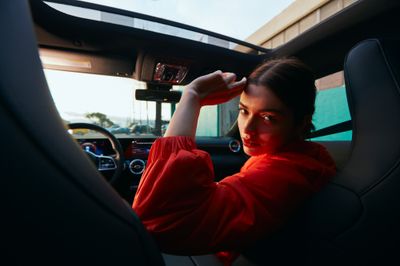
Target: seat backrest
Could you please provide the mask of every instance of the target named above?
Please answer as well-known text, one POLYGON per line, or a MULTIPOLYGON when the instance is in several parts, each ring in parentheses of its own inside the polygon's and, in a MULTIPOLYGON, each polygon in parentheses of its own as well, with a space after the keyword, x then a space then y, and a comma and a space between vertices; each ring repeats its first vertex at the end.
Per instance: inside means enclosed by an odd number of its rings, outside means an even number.
POLYGON ((15 265, 164 265, 163 260, 157 248, 132 210, 104 180, 79 147, 67 133, 50 95, 39 57, 37 44, 27 1, 2 0, 0 4, 0 29, 1 34, 0 53, 0 112, 2 147, 1 157, 2 211, 1 221, 3 246, 0 264, 15 265))
POLYGON ((312 215, 318 219, 313 220, 314 234, 321 249, 314 261, 322 261, 328 258, 333 262, 342 263, 355 263, 363 265, 384 265, 395 262, 400 263, 400 258, 396 255, 400 234, 400 158, 400 125, 399 121, 400 113, 400 52, 398 48, 400 41, 371 39, 362 42, 355 46, 348 54, 345 61, 344 68, 348 101, 353 124, 353 137, 351 154, 346 165, 329 186, 313 200, 313 204, 318 207, 312 215), (325 249, 322 243, 329 245, 330 249, 325 249))
POLYGON ((280 232, 259 243, 253 248, 244 253, 247 259, 264 264, 271 260, 270 255, 275 258, 275 262, 268 265, 286 265, 290 263, 298 265, 400 265, 400 257, 398 253, 400 238, 400 89, 400 41, 370 39, 357 44, 347 55, 344 66, 347 94, 353 126, 353 137, 351 151, 348 161, 334 179, 319 193, 310 200, 296 218, 280 232), (271 254, 265 250, 271 250, 271 254))

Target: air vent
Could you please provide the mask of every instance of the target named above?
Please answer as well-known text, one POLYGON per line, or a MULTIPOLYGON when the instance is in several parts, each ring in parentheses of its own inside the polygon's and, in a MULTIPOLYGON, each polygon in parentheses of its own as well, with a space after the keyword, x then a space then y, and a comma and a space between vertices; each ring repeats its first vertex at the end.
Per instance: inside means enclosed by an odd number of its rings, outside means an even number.
POLYGON ((240 151, 241 147, 241 143, 238 140, 234 139, 235 140, 231 140, 229 143, 229 148, 232 152, 236 153, 240 151))
POLYGON ((145 162, 143 160, 139 159, 133 159, 129 165, 129 169, 133 174, 138 175, 142 174, 145 168, 145 162))

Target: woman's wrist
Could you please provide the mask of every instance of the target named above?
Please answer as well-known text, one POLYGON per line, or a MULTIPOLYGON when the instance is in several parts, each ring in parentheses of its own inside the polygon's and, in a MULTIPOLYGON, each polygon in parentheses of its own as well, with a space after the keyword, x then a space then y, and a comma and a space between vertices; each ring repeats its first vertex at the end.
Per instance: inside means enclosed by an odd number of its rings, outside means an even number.
POLYGON ((201 106, 201 98, 199 94, 193 88, 189 87, 187 87, 182 95, 181 99, 179 103, 180 104, 185 104, 187 103, 191 105, 195 108, 198 107, 200 108, 201 106))

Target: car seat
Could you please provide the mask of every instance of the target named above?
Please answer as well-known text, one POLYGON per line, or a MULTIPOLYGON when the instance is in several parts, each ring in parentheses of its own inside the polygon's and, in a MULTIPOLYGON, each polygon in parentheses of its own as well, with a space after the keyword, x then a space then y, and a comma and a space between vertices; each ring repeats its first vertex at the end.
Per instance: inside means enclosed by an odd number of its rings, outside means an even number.
POLYGON ((0 57, 1 62, 0 75, 0 114, 2 143, 1 162, 1 195, 2 213, 1 217, 2 261, 8 265, 165 265, 156 246, 132 210, 102 177, 72 138, 68 134, 56 109, 49 91, 39 57, 28 1, 2 0, 0 4, 0 26, 1 30, 0 57))
POLYGON ((304 208, 279 232, 266 238, 244 252, 236 265, 249 265, 245 263, 261 265, 400 265, 400 257, 398 253, 400 238, 400 89, 400 42, 396 40, 369 39, 357 44, 348 54, 345 60, 344 68, 347 96, 352 120, 353 136, 350 156, 343 168, 329 184, 306 203, 304 208))

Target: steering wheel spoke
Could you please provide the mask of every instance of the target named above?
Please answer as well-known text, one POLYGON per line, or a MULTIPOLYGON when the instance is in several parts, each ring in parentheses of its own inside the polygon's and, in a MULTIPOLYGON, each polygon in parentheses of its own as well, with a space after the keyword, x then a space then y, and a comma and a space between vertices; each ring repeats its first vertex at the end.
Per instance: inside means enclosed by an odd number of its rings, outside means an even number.
POLYGON ((99 161, 98 166, 98 170, 101 171, 115 170, 117 167, 115 160, 110 156, 105 156, 99 155, 101 156, 98 156, 99 161))

